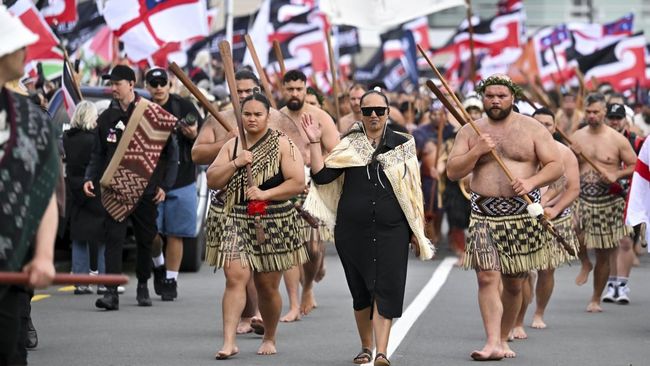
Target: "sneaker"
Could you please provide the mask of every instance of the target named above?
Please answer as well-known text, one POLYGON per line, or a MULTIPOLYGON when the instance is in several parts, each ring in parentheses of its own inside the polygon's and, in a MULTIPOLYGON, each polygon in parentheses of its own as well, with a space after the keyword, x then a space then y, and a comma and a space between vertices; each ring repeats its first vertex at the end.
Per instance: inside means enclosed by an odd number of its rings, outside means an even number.
POLYGON ((162 266, 154 267, 152 271, 154 280, 153 281, 154 287, 154 291, 156 295, 162 295, 163 282, 165 281, 166 277, 166 269, 165 265, 160 265, 162 266))
POLYGON ((137 292, 136 299, 139 307, 140 306, 147 307, 152 306, 152 302, 150 297, 149 295, 148 286, 146 282, 142 283, 138 283, 137 288, 137 292))
POLYGON ((171 278, 172 279, 166 279, 163 281, 160 294, 162 298, 162 301, 173 301, 176 297, 177 299, 177 282, 175 279, 171 278))
MULTIPOLYGON (((106 293, 107 291, 107 290, 106 286, 102 285, 98 285, 97 289, 97 293, 98 295, 102 295, 106 293)), ((124 294, 125 290, 125 287, 121 286, 118 286, 117 289, 117 293, 120 294, 124 294)))
POLYGON ((629 288, 626 283, 625 285, 620 285, 618 288, 618 296, 616 299, 616 303, 620 304, 625 305, 629 304, 630 300, 629 296, 630 288, 629 288))
POLYGON ((614 303, 618 297, 618 287, 614 283, 608 282, 607 285, 606 291, 607 291, 605 295, 603 296, 602 301, 608 303, 614 303))
POLYGON ((98 308, 109 310, 119 310, 119 298, 117 292, 115 288, 109 289, 107 288, 102 298, 97 299, 95 305, 98 308))
POLYGON ((77 285, 79 286, 75 286, 74 293, 76 295, 82 295, 91 294, 93 293, 93 289, 89 286, 83 285, 77 285))

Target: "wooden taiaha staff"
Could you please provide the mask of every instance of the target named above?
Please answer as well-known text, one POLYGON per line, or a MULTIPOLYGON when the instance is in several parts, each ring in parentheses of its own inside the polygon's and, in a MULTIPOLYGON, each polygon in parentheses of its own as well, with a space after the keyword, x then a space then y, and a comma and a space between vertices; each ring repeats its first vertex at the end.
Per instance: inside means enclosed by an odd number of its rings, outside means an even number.
POLYGON ((331 83, 335 106, 335 110, 336 122, 338 125, 340 122, 340 114, 338 92, 338 86, 336 72, 336 63, 334 57, 333 49, 332 45, 331 36, 329 30, 325 30, 326 37, 328 49, 330 70, 332 78, 331 83))
POLYGON ((225 120, 217 110, 207 99, 203 94, 193 83, 176 63, 172 62, 169 69, 181 82, 188 90, 192 95, 196 97, 201 104, 228 132, 231 132, 233 129, 231 125, 225 120))
MULTIPOLYGON (((581 152, 578 153, 572 150, 578 157, 583 159, 598 173, 605 178, 606 176, 604 173, 593 160, 586 156, 581 152)), ((573 146, 574 144, 572 140, 559 128, 556 128, 556 130, 560 135, 569 145, 573 146)), ((528 104, 535 109, 537 109, 534 104, 528 97, 522 96, 522 100, 523 100, 528 104)))
POLYGON ((280 72, 281 78, 283 77, 286 72, 286 68, 283 57, 280 44, 277 40, 273 40, 273 47, 274 53, 280 68, 280 72))
MULTIPOLYGON (((452 105, 441 90, 437 87, 433 81, 429 80, 426 83, 429 88, 461 124, 464 122, 469 124, 479 137, 483 135, 460 102, 453 91, 442 76, 418 44, 419 49, 442 83, 445 88, 460 110, 462 114, 452 105)), ((556 238, 561 245, 567 252, 573 256, 577 255, 574 248, 570 246, 562 236, 555 229, 550 221, 542 214, 537 217, 543 227, 556 238)), ((494 149, 490 149, 490 153, 510 181, 514 181, 515 177, 494 149)), ((534 204, 528 195, 525 194, 521 196, 526 201, 528 205, 534 204)))
MULTIPOLYGON (((57 273, 52 282, 53 285, 77 284, 78 285, 103 284, 109 286, 114 286, 126 284, 130 281, 126 275, 108 274, 110 275, 86 275, 63 273, 57 273)), ((0 272, 0 283, 4 285, 18 285, 27 286, 29 283, 29 274, 22 272, 0 272)))
POLYGON ((273 96, 271 86, 268 80, 264 69, 262 66, 253 43, 251 38, 249 34, 246 34, 244 37, 248 49, 251 54, 254 63, 267 98, 271 104, 272 108, 277 109, 277 105, 273 96))

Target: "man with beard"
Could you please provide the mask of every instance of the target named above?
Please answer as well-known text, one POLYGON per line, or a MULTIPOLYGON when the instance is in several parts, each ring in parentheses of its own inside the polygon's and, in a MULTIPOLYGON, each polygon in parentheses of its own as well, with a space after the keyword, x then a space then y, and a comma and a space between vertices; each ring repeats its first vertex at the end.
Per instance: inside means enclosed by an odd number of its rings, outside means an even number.
POLYGON ((352 125, 356 122, 361 120, 360 98, 367 90, 360 84, 353 84, 349 89, 349 105, 352 113, 347 114, 341 118, 338 124, 339 131, 342 135, 349 130, 352 125))
MULTIPOLYGON (((633 250, 634 244, 633 236, 637 236, 633 232, 633 235, 623 237, 620 241, 620 245, 617 249, 614 255, 617 260, 610 261, 610 275, 606 287, 607 291, 602 300, 605 302, 614 302, 620 304, 628 304, 630 300, 629 295, 630 289, 628 281, 632 267, 636 258, 633 250)), ((637 155, 639 153, 644 141, 645 140, 630 131, 626 118, 625 105, 616 103, 614 104, 609 104, 607 108, 606 121, 607 125, 623 135, 629 142, 637 155)), ((619 181, 623 187, 629 187, 630 183, 630 179, 624 179, 619 181)), ((625 198, 627 195, 627 190, 621 192, 625 198)), ((639 232, 640 228, 635 227, 635 232, 639 232)), ((638 236, 642 238, 642 234, 638 236)))
POLYGON ((581 188, 577 208, 578 226, 577 230, 581 248, 579 255, 583 266, 576 280, 578 286, 586 283, 589 272, 592 268, 586 249, 594 249, 596 256, 592 297, 587 307, 587 312, 601 312, 601 297, 610 273, 610 260, 622 241, 631 234, 631 230, 624 223, 625 198, 620 194, 621 188, 617 181, 622 178, 627 178, 633 173, 636 157, 634 151, 625 137, 614 129, 605 124, 606 106, 603 94, 595 93, 586 97, 586 127, 579 130, 571 138, 575 144, 572 148, 597 164, 605 176, 598 173, 582 159, 579 161, 580 167, 581 188))
POLYGON ((561 158, 550 133, 535 120, 512 111, 515 95, 521 91, 506 75, 496 74, 482 81, 477 90, 482 96, 487 116, 475 122, 482 134, 480 138, 468 124, 459 130, 448 160, 447 173, 449 180, 458 180, 472 173, 470 184, 471 192, 471 218, 468 241, 465 253, 464 267, 476 269, 478 284, 478 299, 487 339, 483 350, 471 352, 471 357, 476 360, 494 360, 517 355, 508 346, 507 339, 521 305, 521 290, 528 271, 543 268, 548 257, 547 241, 552 238, 535 217, 542 211, 539 188, 557 180, 562 174, 561 158), (512 181, 506 176, 490 153, 492 149, 496 150, 515 177, 512 181), (529 206, 520 196, 526 194, 535 204, 529 206), (504 293, 499 292, 501 283, 504 293))
MULTIPOLYGON (((309 114, 316 123, 318 123, 323 133, 321 141, 321 147, 325 155, 339 142, 339 133, 332 118, 323 110, 305 103, 306 89, 306 76, 301 70, 290 70, 283 76, 283 96, 286 101, 286 105, 280 111, 289 116, 296 124, 300 126, 302 114, 309 114)), ((314 280, 319 271, 322 262, 319 248, 311 248, 310 253, 310 261, 304 264, 302 274, 299 267, 295 267, 285 272, 284 276, 290 302, 290 311, 279 320, 283 322, 291 322, 300 319, 301 315, 309 313, 316 305, 313 293, 313 286, 314 280), (298 301, 299 285, 302 277, 303 290, 300 305, 298 301)), ((305 131, 301 129, 301 133, 304 141, 308 141, 305 131)), ((306 158, 305 163, 309 164, 310 160, 306 158)))

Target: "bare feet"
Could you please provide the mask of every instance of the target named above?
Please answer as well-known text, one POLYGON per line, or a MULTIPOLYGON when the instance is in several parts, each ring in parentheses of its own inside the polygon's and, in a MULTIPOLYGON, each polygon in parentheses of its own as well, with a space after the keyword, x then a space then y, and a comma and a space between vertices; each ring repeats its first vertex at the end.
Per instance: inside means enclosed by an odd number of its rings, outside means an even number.
POLYGON ((302 297, 301 302, 300 309, 300 313, 303 315, 307 315, 315 308, 317 308, 317 304, 314 297, 313 290, 308 290, 306 291, 303 289, 302 297))
POLYGON ((301 309, 291 309, 289 312, 280 318, 280 322, 293 322, 301 319, 300 310, 301 309))
POLYGON ((276 347, 275 346, 275 342, 271 340, 263 340, 263 341, 257 352, 258 355, 272 355, 277 353, 276 347))
POLYGON ((255 334, 262 335, 265 333, 265 329, 264 324, 262 319, 255 317, 253 317, 250 324, 255 334))
POLYGON ((236 331, 237 334, 247 334, 253 332, 253 328, 251 326, 251 319, 249 318, 242 318, 237 326, 236 331))
POLYGON ((581 267, 580 271, 575 280, 575 283, 579 286, 583 285, 587 282, 589 274, 589 272, 593 269, 593 265, 589 262, 587 266, 583 263, 581 267))
POLYGON ((592 313, 597 313, 602 312, 602 309, 599 303, 597 302, 593 302, 592 300, 587 307, 586 311, 592 313))
POLYGON ((218 360, 224 360, 235 355, 239 353, 239 350, 237 346, 228 347, 224 347, 216 353, 215 358, 218 360))
POLYGON ((503 350, 499 347, 489 347, 486 345, 482 350, 478 351, 476 350, 471 353, 471 358, 478 361, 500 360, 504 358, 504 354, 503 350))
POLYGON ((516 357, 516 353, 511 349, 507 343, 502 343, 503 351, 504 352, 503 354, 505 358, 514 358, 516 357))
POLYGON ((528 337, 523 326, 517 326, 512 329, 512 337, 515 339, 527 339, 528 337))
POLYGON ((531 325, 532 328, 540 329, 544 329, 548 326, 544 323, 543 319, 543 316, 541 315, 535 314, 531 325))

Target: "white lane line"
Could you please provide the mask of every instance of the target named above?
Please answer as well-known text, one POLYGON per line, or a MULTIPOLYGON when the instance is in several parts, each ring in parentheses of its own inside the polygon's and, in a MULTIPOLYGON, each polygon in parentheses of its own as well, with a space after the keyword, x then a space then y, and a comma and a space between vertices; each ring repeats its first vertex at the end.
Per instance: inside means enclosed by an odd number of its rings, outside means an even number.
POLYGON ((447 257, 437 267, 428 283, 424 286, 416 297, 399 319, 392 325, 388 346, 387 355, 389 359, 401 343, 414 323, 424 311, 439 291, 445 282, 458 259, 457 257, 447 257))

